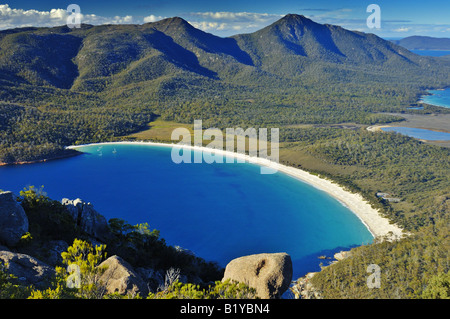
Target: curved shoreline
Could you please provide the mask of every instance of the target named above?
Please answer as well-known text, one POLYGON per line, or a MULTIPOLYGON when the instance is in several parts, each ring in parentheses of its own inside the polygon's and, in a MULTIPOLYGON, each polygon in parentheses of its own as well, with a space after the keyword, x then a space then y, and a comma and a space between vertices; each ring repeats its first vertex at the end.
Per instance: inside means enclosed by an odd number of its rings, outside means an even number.
POLYGON ((47 161, 62 159, 76 156, 80 155, 80 153, 74 152, 75 153, 65 154, 60 154, 45 158, 27 161, 21 161, 8 163, 0 162, 0 167, 3 166, 23 165, 40 163, 45 162, 49 162, 47 161))
POLYGON ((374 238, 387 236, 391 239, 399 239, 404 235, 403 230, 398 226, 392 223, 386 218, 382 216, 378 210, 373 208, 360 194, 349 192, 339 185, 327 179, 322 178, 300 169, 274 162, 264 158, 253 157, 248 155, 229 151, 198 146, 151 142, 140 141, 120 141, 118 142, 107 142, 68 146, 67 149, 76 149, 85 146, 112 144, 136 144, 169 147, 177 146, 187 149, 207 152, 243 160, 247 162, 271 168, 284 173, 290 176, 308 184, 320 190, 325 192, 336 199, 354 213, 367 228, 374 238))
POLYGON ((423 100, 426 99, 427 96, 433 96, 437 94, 429 92, 432 91, 444 91, 448 89, 450 89, 450 87, 444 87, 446 88, 428 89, 426 90, 426 94, 422 94, 418 100, 417 104, 418 103, 421 103, 437 107, 448 108, 450 108, 448 105, 434 104, 437 102, 431 103, 423 100))

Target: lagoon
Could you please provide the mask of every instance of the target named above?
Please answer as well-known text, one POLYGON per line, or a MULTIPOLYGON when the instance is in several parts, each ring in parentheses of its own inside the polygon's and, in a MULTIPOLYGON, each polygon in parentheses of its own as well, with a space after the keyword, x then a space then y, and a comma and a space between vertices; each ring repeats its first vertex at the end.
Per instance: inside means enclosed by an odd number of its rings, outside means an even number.
POLYGON ((256 253, 286 252, 291 255, 294 267, 294 280, 308 272, 320 270, 318 257, 322 255, 332 256, 336 252, 372 242, 373 236, 357 216, 337 200, 326 193, 282 172, 268 175, 260 175, 260 167, 250 163, 219 164, 215 163, 176 164, 171 161, 171 148, 138 144, 105 144, 85 146, 77 149, 85 153, 80 156, 36 164, 0 167, 0 189, 18 192, 28 185, 43 186, 49 197, 58 200, 80 198, 93 204, 95 209, 107 218, 121 218, 132 224, 148 222, 151 228, 159 229, 162 236, 169 245, 179 245, 208 260, 215 260, 223 267, 233 258, 256 253))
POLYGON ((382 127, 381 130, 386 131, 392 131, 405 135, 415 138, 420 139, 431 141, 443 141, 450 140, 450 133, 433 131, 431 130, 417 128, 405 127, 382 127))

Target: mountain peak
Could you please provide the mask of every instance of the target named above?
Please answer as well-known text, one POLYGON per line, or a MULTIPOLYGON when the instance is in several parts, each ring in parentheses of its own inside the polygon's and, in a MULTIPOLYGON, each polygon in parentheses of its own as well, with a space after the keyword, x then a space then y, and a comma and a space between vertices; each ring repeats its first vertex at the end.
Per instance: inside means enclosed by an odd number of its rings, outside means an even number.
POLYGON ((316 24, 315 22, 308 18, 302 15, 296 14, 288 14, 276 22, 276 24, 303 24, 301 25, 310 24, 316 24))
POLYGON ((302 15, 294 14, 288 14, 283 17, 277 21, 270 25, 259 31, 266 32, 270 32, 282 37, 288 36, 289 37, 293 37, 297 39, 306 33, 314 30, 315 33, 318 29, 323 29, 324 25, 319 24, 308 18, 302 15))
POLYGON ((194 27, 187 21, 179 17, 171 17, 155 22, 149 24, 151 28, 153 28, 159 31, 175 37, 182 36, 187 33, 195 33, 201 31, 194 27))
POLYGON ((161 20, 162 21, 167 21, 169 23, 174 24, 178 24, 183 25, 190 24, 187 21, 180 17, 176 16, 174 17, 173 17, 161 20))
POLYGON ((153 22, 152 25, 158 25, 163 26, 169 28, 181 28, 179 27, 186 28, 193 28, 187 21, 182 18, 178 17, 170 17, 172 18, 168 18, 155 22, 153 22))

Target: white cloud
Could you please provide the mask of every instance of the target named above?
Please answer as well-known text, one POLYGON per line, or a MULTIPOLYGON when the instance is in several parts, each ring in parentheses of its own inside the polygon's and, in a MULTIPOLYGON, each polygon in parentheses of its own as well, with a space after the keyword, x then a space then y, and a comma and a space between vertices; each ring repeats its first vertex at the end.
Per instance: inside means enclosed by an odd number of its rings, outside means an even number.
POLYGON ((201 17, 205 19, 220 20, 226 21, 241 22, 246 22, 250 21, 255 22, 264 22, 269 21, 274 19, 278 19, 282 17, 282 15, 271 14, 265 13, 240 12, 239 12, 195 12, 190 15, 195 16, 201 17))
POLYGON ((161 16, 149 15, 151 16, 144 17, 143 20, 144 23, 155 22, 163 19, 165 18, 161 16))
POLYGON ((9 28, 29 26, 44 25, 54 25, 63 20, 67 15, 67 11, 60 9, 54 9, 50 11, 25 10, 21 9, 16 9, 10 8, 8 4, 0 5, 0 29, 5 29, 9 28))
POLYGON ((410 31, 410 28, 406 27, 402 27, 395 29, 392 31, 399 32, 406 32, 410 31))
POLYGON ((283 15, 264 13, 242 12, 226 12, 223 11, 219 12, 195 12, 188 14, 189 22, 195 27, 207 32, 211 32, 220 35, 231 35, 238 31, 242 33, 247 32, 252 32, 262 28, 274 22, 282 17, 283 15))
POLYGON ((68 15, 66 10, 60 9, 53 9, 50 11, 50 15, 49 15, 51 19, 55 19, 59 20, 66 19, 67 15, 68 15))
MULTIPOLYGON (((195 12, 187 15, 186 19, 195 27, 208 32, 216 33, 227 32, 231 34, 237 31, 242 32, 250 32, 266 26, 282 17, 281 15, 277 15, 265 13, 235 12, 195 12)), ((28 10, 11 8, 7 3, 0 6, 0 29, 8 29, 12 28, 33 26, 38 27, 47 27, 58 26, 67 24, 67 19, 72 13, 66 11, 66 9, 56 8, 49 11, 40 11, 32 9, 28 10)), ((80 16, 81 18, 81 23, 97 25, 106 24, 126 24, 137 23, 135 24, 154 22, 166 18, 161 16, 151 15, 137 18, 129 15, 123 16, 106 17, 93 14, 86 14, 82 11, 80 16)))
MULTIPOLYGON (((47 27, 58 26, 67 24, 67 19, 72 13, 66 11, 66 9, 56 8, 49 11, 40 11, 32 9, 28 10, 11 8, 8 4, 2 4, 0 7, 0 29, 8 29, 12 28, 33 26, 38 27, 47 27)), ((105 17, 92 14, 84 14, 81 11, 81 23, 97 25, 104 24, 123 24, 142 23, 142 20, 138 20, 130 15, 123 16, 105 17)))
POLYGON ((227 23, 210 22, 206 21, 197 22, 193 21, 195 22, 189 22, 191 25, 198 29, 205 31, 211 31, 218 30, 220 31, 225 30, 229 27, 227 23))
MULTIPOLYGON (((449 36, 450 24, 414 24, 410 21, 400 20, 388 20, 382 19, 382 29, 367 29, 366 20, 366 14, 356 14, 354 10, 347 8, 333 10, 315 10, 314 14, 307 16, 316 22, 339 25, 347 29, 375 33, 381 36, 396 36, 400 33, 405 34, 416 34, 436 36, 449 36)), ((280 19, 284 15, 266 13, 244 12, 233 12, 220 11, 216 12, 194 12, 183 15, 193 26, 207 32, 213 33, 220 36, 229 36, 238 33, 250 33, 265 27, 280 19)), ((21 27, 33 26, 38 27, 47 27, 65 25, 70 14, 63 8, 56 8, 46 11, 16 9, 7 4, 0 4, 0 30, 21 27)), ((129 15, 123 16, 105 17, 90 13, 84 13, 82 9, 81 23, 96 25, 107 24, 139 24, 158 21, 166 17, 152 15, 133 16, 129 15)), ((312 9, 305 9, 302 11, 312 11, 312 9)))

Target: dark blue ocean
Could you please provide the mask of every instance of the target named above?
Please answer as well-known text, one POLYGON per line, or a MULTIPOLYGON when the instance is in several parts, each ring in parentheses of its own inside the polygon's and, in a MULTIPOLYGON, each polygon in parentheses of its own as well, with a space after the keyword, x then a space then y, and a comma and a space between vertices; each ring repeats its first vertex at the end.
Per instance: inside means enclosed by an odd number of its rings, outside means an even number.
POLYGON ((0 167, 0 189, 17 192, 30 185, 43 186, 48 196, 55 200, 80 198, 93 204, 95 209, 109 219, 114 217, 121 218, 132 224, 148 222, 151 229, 157 229, 169 245, 179 245, 208 260, 213 260, 224 266, 233 258, 256 253, 286 252, 291 255, 294 265, 294 279, 308 272, 320 270, 319 264, 326 261, 316 258, 321 255, 332 256, 333 252, 372 242, 373 236, 352 212, 331 196, 309 185, 283 173, 261 175, 259 166, 247 163, 221 164, 174 164, 171 159, 171 148, 138 144, 104 144, 85 146, 80 149, 85 154, 75 157, 34 164, 0 167))

